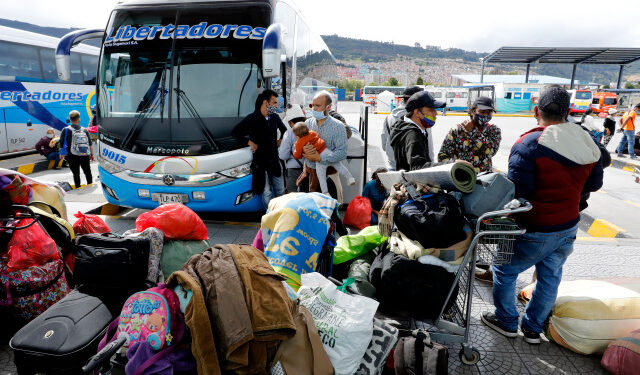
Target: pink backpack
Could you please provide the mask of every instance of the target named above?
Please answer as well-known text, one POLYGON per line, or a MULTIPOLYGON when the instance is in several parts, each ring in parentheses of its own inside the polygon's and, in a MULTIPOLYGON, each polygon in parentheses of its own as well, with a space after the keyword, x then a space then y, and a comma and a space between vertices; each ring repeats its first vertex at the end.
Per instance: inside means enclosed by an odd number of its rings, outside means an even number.
POLYGON ((165 356, 179 345, 184 338, 185 328, 184 318, 181 312, 179 299, 173 290, 167 288, 165 284, 158 284, 160 286, 132 294, 126 301, 119 317, 110 324, 106 333, 99 345, 98 350, 102 350, 106 345, 114 341, 123 333, 129 337, 122 347, 129 348, 136 342, 145 341, 158 353, 141 365, 136 372, 141 373, 151 364, 165 356))

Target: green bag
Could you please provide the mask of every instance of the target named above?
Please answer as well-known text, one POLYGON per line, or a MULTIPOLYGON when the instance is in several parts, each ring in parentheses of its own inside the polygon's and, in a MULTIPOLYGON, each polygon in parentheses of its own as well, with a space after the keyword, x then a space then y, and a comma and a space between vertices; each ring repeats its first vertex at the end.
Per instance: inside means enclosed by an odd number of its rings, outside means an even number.
POLYGON ((368 252, 384 243, 387 238, 379 233, 378 226, 370 226, 361 230, 358 234, 343 236, 339 238, 335 247, 334 252, 333 264, 340 264, 348 261, 368 252))
POLYGON ((203 252, 211 247, 208 241, 204 240, 198 241, 189 241, 171 240, 164 243, 161 260, 161 264, 162 270, 165 280, 174 272, 181 269, 190 257, 203 252))

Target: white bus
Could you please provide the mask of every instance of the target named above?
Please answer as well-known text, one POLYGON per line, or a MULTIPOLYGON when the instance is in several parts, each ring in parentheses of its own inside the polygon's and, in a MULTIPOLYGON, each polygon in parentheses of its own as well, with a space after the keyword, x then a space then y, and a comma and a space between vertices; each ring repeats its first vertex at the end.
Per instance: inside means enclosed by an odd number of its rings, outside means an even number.
MULTIPOLYGON (((333 56, 320 36, 312 32, 298 11, 289 0, 217 1, 188 1, 136 0, 118 4, 111 14, 103 40, 97 84, 97 100, 99 124, 99 171, 105 197, 111 204, 142 208, 153 208, 166 201, 180 201, 196 211, 237 212, 253 212, 262 210, 262 200, 252 194, 250 168, 252 154, 246 145, 238 142, 230 134, 235 125, 253 110, 257 95, 265 88, 273 88, 284 96, 282 103, 306 104, 310 78, 314 87, 327 87, 326 82, 337 80, 337 66, 333 56)), ((65 50, 59 50, 59 74, 66 78, 65 50)), ((63 38, 59 44, 73 44, 63 38)), ((351 159, 349 165, 363 162, 351 159)), ((363 172, 351 172, 357 176, 363 172)), ((351 154, 352 137, 349 141, 351 154)))
POLYGON ((0 26, 0 154, 14 153, 33 150, 38 140, 44 136, 48 127, 52 127, 59 131, 67 125, 66 120, 70 110, 78 110, 81 114, 82 125, 86 127, 91 117, 90 107, 96 102, 94 96, 99 48, 83 45, 77 46, 70 55, 70 81, 58 80, 55 59, 55 49, 58 43, 57 38, 7 27, 0 26))

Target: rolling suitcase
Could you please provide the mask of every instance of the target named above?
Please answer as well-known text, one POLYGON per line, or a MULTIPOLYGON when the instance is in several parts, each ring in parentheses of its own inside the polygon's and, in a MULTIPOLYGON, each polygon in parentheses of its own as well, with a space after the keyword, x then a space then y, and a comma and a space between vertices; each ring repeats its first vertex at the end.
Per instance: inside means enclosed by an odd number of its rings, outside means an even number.
POLYGON ((19 374, 33 374, 37 373, 56 374, 80 374, 82 366, 96 353, 99 342, 104 335, 109 324, 117 315, 121 308, 117 301, 106 301, 74 290, 20 330, 13 336, 9 343, 14 355, 14 361, 19 374))

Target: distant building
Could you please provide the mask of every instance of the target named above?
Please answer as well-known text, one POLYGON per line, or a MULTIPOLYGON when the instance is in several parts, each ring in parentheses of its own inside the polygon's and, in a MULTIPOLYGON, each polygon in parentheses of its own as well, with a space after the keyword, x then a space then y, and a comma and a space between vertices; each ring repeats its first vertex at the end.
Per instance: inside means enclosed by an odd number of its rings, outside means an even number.
MULTIPOLYGON (((508 84, 525 83, 526 75, 522 74, 516 75, 486 75, 485 73, 482 84, 490 84, 503 83, 508 84)), ((566 86, 570 86, 572 80, 565 78, 543 75, 529 75, 529 83, 545 85, 552 84, 557 84, 566 86)), ((471 84, 481 84, 481 75, 477 74, 452 74, 452 80, 454 85, 461 86, 471 84)), ((598 86, 598 84, 585 81, 575 80, 574 84, 576 87, 589 86, 598 86)))

